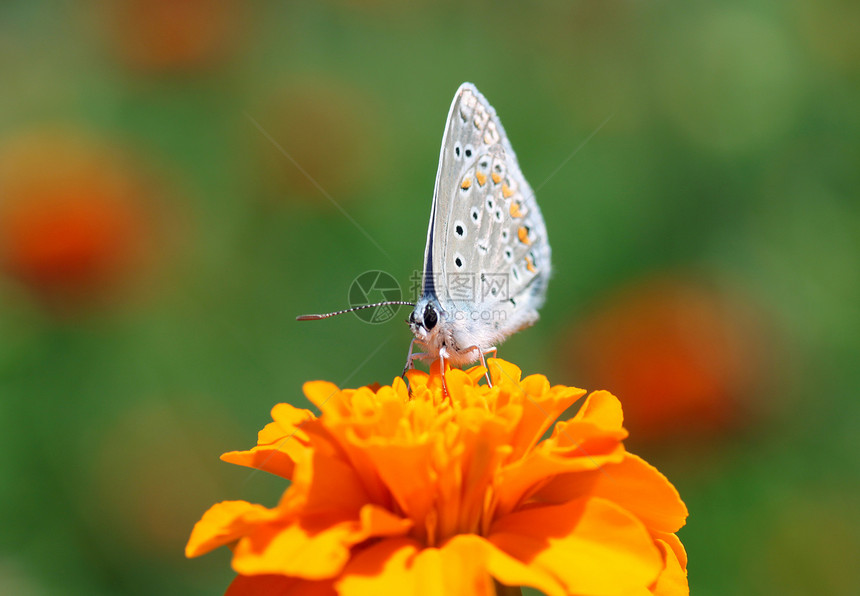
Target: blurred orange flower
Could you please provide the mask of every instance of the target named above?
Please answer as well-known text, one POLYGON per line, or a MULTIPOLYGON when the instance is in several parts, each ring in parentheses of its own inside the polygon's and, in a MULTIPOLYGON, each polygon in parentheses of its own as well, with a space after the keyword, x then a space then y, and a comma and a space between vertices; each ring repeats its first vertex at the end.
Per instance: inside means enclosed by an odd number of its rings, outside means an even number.
POLYGON ((590 386, 605 387, 623 396, 627 422, 636 440, 662 440, 713 435, 738 427, 753 414, 752 396, 763 371, 762 345, 765 338, 760 317, 754 316, 750 306, 728 292, 680 275, 660 274, 634 284, 602 300, 599 308, 565 336, 566 347, 561 350, 564 368, 577 367, 590 386))
POLYGON ((237 44, 243 32, 243 4, 232 0, 121 0, 106 4, 106 24, 120 55, 130 66, 149 71, 180 71, 209 67, 228 56, 237 44))
POLYGON ((133 273, 138 273, 152 255, 154 224, 151 190, 137 171, 118 156, 115 148, 101 147, 82 136, 58 132, 34 132, 7 142, 0 153, 0 269, 21 282, 40 297, 53 304, 105 296, 133 273))
POLYGON ((259 433, 258 444, 250 450, 225 453, 222 460, 274 473, 293 481, 274 509, 242 501, 227 501, 214 505, 195 526, 186 548, 187 557, 197 556, 224 544, 233 544, 233 567, 239 574, 228 590, 229 595, 272 593, 274 589, 293 594, 493 594, 510 586, 531 586, 551 595, 625 593, 688 594, 685 552, 675 533, 685 522, 687 511, 675 488, 654 467, 624 450, 621 403, 603 390, 588 395, 575 418, 555 424, 550 437, 540 440, 559 415, 586 393, 582 389, 551 385, 542 374, 521 378, 521 370, 507 362, 491 358, 488 365, 493 387, 480 384, 484 367, 445 372, 450 401, 443 394, 438 364, 428 373, 408 372, 412 393, 399 377, 390 386, 342 390, 324 381, 305 383, 304 393, 322 412, 321 417, 284 403, 272 408, 273 421, 259 433))

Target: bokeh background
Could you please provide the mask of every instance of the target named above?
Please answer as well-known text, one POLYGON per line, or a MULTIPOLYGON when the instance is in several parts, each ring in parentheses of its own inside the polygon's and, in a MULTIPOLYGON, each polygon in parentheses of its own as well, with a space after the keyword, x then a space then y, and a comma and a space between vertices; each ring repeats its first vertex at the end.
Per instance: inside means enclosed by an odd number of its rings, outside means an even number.
POLYGON ((499 355, 559 383, 611 390, 622 398, 631 435, 627 446, 661 468, 679 488, 692 513, 681 537, 689 552, 693 594, 846 594, 858 592, 860 453, 857 446, 860 362, 860 4, 840 0, 484 2, 133 0, 63 2, 0 2, 0 594, 218 594, 232 578, 227 549, 188 562, 182 548, 194 521, 215 501, 240 498, 273 505, 284 487, 281 480, 219 462, 220 452, 250 447, 278 401, 307 406, 299 388, 304 380, 322 378, 347 386, 390 381, 401 369, 409 339, 405 308, 388 324, 370 325, 352 316, 316 323, 296 323, 296 314, 344 308, 351 280, 369 269, 389 272, 407 289, 421 259, 443 124, 452 95, 461 81, 473 81, 498 110, 543 210, 554 252, 554 274, 540 323, 505 343, 499 355))

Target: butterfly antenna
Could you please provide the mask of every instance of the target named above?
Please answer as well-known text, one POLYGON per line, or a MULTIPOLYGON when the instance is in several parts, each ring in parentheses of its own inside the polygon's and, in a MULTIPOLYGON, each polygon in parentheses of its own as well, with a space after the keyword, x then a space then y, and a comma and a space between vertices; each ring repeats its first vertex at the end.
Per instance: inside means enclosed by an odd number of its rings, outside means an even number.
POLYGON ((343 310, 322 314, 311 314, 296 316, 297 321, 320 320, 364 309, 387 305, 402 305, 415 306, 415 304, 407 301, 385 301, 376 303, 358 306, 343 310))

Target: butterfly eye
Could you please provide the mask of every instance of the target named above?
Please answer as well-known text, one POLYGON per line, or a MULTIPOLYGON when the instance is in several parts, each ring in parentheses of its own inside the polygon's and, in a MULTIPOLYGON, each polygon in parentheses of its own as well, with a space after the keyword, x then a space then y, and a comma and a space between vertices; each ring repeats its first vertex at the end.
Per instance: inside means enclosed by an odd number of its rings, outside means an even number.
POLYGON ((425 309, 424 316, 424 325, 427 330, 431 330, 437 324, 438 318, 436 313, 432 306, 428 304, 425 309))

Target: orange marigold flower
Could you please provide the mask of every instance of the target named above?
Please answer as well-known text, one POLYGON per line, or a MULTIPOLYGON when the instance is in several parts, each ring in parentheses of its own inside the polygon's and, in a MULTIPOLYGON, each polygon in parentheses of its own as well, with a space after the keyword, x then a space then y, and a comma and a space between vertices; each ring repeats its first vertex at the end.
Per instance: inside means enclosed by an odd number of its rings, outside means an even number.
POLYGON ((504 586, 532 586, 551 596, 569 594, 688 594, 685 550, 675 535, 688 513, 676 490, 660 472, 623 448, 622 410, 618 399, 603 390, 588 395, 575 417, 555 424, 548 438, 541 438, 563 411, 586 394, 582 389, 551 385, 542 374, 522 378, 519 368, 498 358, 487 361, 493 387, 480 383, 486 369, 446 370, 447 397, 437 363, 428 373, 409 371, 410 391, 399 377, 390 386, 341 390, 328 382, 306 382, 303 392, 323 413, 319 416, 287 404, 278 404, 252 450, 225 453, 222 460, 274 473, 292 481, 274 509, 238 500, 215 504, 196 525, 185 550, 189 558, 233 542, 233 568, 239 574, 226 592, 230 595, 271 593, 364 595, 379 594, 493 594, 504 586))

